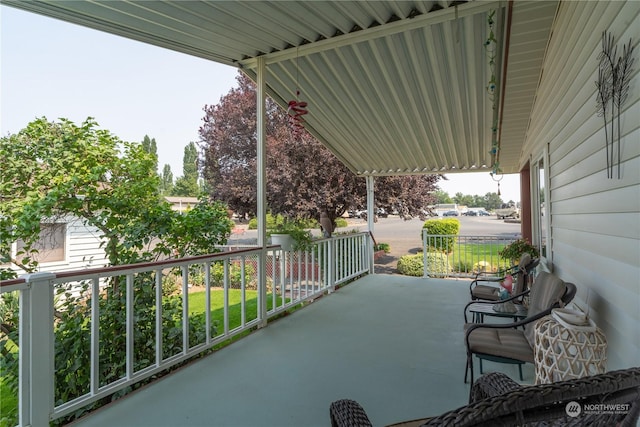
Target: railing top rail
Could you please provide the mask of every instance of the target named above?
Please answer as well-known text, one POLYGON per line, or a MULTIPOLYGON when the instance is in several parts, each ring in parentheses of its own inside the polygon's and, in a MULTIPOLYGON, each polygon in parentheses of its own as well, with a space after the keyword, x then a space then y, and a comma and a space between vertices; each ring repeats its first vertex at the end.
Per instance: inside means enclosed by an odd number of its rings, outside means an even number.
MULTIPOLYGON (((111 276, 115 273, 120 273, 124 274, 145 271, 156 270, 160 268, 170 268, 218 259, 223 259, 235 256, 260 252, 263 248, 255 247, 257 248, 235 250, 175 259, 168 259, 159 261, 139 263, 135 264, 119 265, 88 269, 58 272, 54 273, 56 279, 72 279, 76 277, 81 277, 84 279, 91 277, 111 276)), ((0 281, 0 288, 27 283, 24 278, 17 278, 0 281)), ((264 248, 266 250, 271 250, 276 249, 280 246, 274 245, 269 245, 264 248)))
POLYGON ((514 235, 484 235, 468 234, 470 235, 462 234, 428 234, 428 229, 422 229, 422 234, 431 237, 448 237, 467 238, 471 238, 475 239, 482 238, 490 239, 509 240, 515 240, 519 238, 518 236, 514 235))
POLYGON ((322 237, 324 238, 315 239, 314 238, 313 243, 320 243, 325 241, 334 240, 341 240, 363 235, 367 235, 370 233, 367 231, 361 231, 363 232, 359 232, 353 233, 349 232, 345 234, 335 234, 331 236, 333 237, 328 238, 322 237))

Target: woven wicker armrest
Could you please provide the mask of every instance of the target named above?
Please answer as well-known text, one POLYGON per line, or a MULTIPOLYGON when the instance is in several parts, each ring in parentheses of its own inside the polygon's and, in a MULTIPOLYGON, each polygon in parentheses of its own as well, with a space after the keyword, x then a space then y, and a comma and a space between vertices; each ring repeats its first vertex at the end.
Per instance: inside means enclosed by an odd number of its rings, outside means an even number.
POLYGON ((471 402, 475 402, 484 399, 504 394, 521 388, 522 386, 503 373, 493 372, 484 375, 474 382, 471 392, 471 402))
POLYGON ((330 406, 331 427, 372 427, 372 425, 364 410, 360 404, 353 400, 347 399, 343 399, 332 402, 330 406))

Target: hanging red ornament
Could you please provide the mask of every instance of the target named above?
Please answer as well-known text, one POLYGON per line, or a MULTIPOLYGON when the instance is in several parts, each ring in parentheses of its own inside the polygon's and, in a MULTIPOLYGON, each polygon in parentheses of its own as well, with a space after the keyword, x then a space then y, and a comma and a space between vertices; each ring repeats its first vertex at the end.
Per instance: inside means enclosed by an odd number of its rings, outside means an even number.
MULTIPOLYGON (((295 137, 299 137, 301 134, 304 128, 303 124, 305 121, 303 116, 308 114, 307 106, 307 102, 296 100, 289 101, 287 110, 289 117, 289 122, 292 127, 292 130, 295 137)), ((300 97, 300 92, 296 90, 296 97, 300 97)))

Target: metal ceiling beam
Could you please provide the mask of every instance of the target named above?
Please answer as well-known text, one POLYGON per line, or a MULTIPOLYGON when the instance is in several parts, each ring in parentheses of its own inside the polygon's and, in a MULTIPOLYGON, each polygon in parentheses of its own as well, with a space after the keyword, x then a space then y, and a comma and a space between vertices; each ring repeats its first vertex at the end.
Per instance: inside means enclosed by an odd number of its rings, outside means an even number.
MULTIPOLYGON (((501 0, 497 1, 474 1, 417 16, 414 18, 397 21, 322 40, 263 55, 267 65, 342 47, 375 39, 407 31, 482 13, 505 6, 507 2, 501 0)), ((257 58, 248 58, 237 63, 242 68, 256 68, 257 58)))

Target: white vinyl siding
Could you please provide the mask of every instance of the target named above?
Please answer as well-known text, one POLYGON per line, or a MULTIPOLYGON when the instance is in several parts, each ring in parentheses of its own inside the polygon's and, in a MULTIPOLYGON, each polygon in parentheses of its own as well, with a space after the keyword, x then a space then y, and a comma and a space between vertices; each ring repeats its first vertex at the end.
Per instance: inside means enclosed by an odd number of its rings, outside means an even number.
POLYGON ((594 320, 604 330, 609 344, 608 369, 613 369, 640 365, 640 59, 640 2, 602 2, 561 2, 549 46, 526 140, 522 164, 539 157, 545 145, 549 144, 549 185, 551 221, 552 256, 554 272, 566 281, 575 283, 578 287, 577 304, 583 307, 588 303, 594 320), (596 114, 596 81, 598 73, 598 55, 601 50, 601 36, 605 29, 614 36, 619 55, 630 38, 635 46, 635 64, 628 97, 621 116, 622 137, 621 142, 621 179, 617 179, 617 163, 614 167, 614 179, 607 179, 604 125, 603 119, 596 114))
MULTIPOLYGON (((65 256, 62 260, 47 262, 41 262, 38 267, 39 271, 56 272, 98 267, 107 266, 107 262, 104 249, 101 245, 101 233, 97 228, 86 225, 83 220, 73 217, 68 217, 63 220, 66 225, 65 248, 65 256)), ((20 275, 25 272, 14 266, 13 267, 20 275)))

